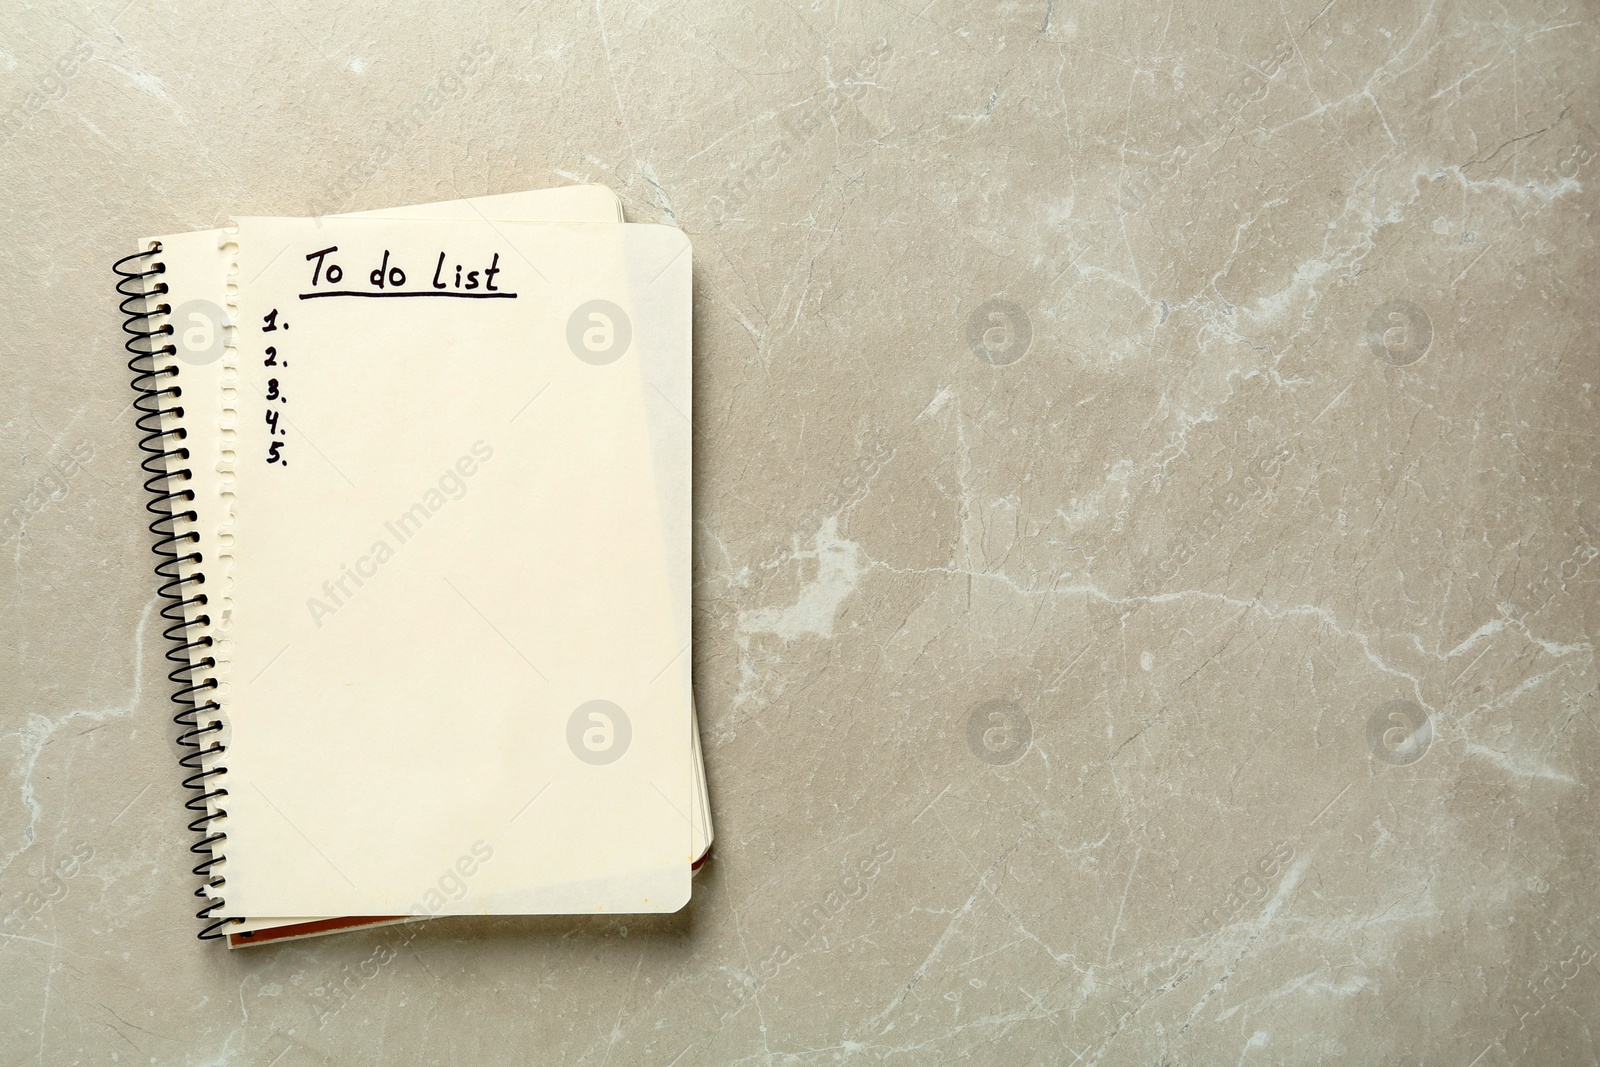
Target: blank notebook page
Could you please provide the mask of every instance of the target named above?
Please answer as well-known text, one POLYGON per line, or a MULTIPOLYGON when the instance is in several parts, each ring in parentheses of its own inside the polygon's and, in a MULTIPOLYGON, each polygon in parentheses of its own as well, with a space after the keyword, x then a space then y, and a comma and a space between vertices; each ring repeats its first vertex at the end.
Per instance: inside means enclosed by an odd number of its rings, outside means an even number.
POLYGON ((438 898, 437 886, 472 856, 466 891, 435 912, 673 911, 689 899, 692 752, 689 659, 690 252, 683 234, 667 227, 357 219, 241 219, 237 235, 237 339, 225 359, 237 393, 224 419, 233 487, 219 594, 231 614, 218 668, 229 735, 227 913, 246 915, 404 914, 438 898))

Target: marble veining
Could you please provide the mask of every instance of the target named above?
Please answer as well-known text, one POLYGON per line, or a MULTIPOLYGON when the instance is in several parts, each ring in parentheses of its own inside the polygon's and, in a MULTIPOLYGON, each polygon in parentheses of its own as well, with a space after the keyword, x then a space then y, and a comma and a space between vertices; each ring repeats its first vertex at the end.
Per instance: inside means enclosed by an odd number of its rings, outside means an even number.
POLYGON ((0 694, 0 1063, 301 1064, 335 1063, 777 1064, 1600 1063, 1597 820, 1596 218, 1597 29, 1593 9, 1562 3, 953 4, 599 3, 505 10, 54 1, 0 12, 0 164, 7 271, 0 424, 7 683, 0 694), (695 679, 718 840, 687 911, 667 917, 450 920, 234 953, 195 941, 194 890, 111 265, 138 235, 217 226, 234 214, 319 214, 571 183, 609 184, 633 219, 681 226, 695 246, 695 679))

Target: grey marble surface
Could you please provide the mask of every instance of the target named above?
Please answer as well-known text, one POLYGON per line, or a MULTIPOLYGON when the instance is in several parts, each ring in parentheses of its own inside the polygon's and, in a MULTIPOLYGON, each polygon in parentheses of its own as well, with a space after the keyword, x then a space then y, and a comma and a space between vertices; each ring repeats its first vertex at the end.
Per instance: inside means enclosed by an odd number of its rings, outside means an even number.
POLYGON ((1557 2, 1158 4, 563 4, 522 8, 111 2, 8 5, 0 15, 0 223, 5 251, 0 409, 5 678, 0 713, 0 1063, 218 1064, 825 1064, 1596 1063, 1600 1007, 1597 830, 1596 182, 1596 8, 1557 2), (236 214, 312 214, 577 182, 612 185, 633 219, 682 226, 696 253, 696 679, 718 840, 687 911, 667 918, 448 921, 241 952, 200 944, 111 265, 137 235, 208 227, 236 214))

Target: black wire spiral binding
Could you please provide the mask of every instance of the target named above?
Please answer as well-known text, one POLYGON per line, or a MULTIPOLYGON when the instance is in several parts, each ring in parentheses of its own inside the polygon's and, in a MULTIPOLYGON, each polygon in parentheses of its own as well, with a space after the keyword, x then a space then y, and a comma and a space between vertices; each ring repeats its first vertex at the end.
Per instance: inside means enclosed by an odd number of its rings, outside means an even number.
MULTIPOLYGON (((216 678, 196 676, 217 664, 211 654, 195 661, 191 651, 213 645, 210 635, 191 640, 186 612, 190 606, 205 606, 209 600, 203 591, 189 596, 184 587, 205 585, 205 575, 195 568, 186 579, 179 571, 182 564, 203 562, 198 549, 180 555, 180 545, 199 543, 198 532, 175 533, 176 520, 197 521, 195 510, 174 511, 174 503, 190 503, 196 498, 193 489, 173 489, 172 482, 192 479, 190 468, 168 469, 168 459, 189 460, 190 450, 179 443, 187 438, 186 429, 164 430, 163 416, 183 417, 183 405, 163 406, 182 397, 181 385, 161 386, 162 379, 178 375, 177 367, 158 368, 155 356, 177 354, 170 341, 158 348, 153 338, 174 334, 170 322, 151 329, 153 319, 172 310, 164 300, 151 309, 150 300, 168 294, 168 284, 158 281, 147 295, 144 280, 165 273, 165 264, 152 260, 162 249, 158 242, 149 249, 123 258, 114 265, 123 323, 137 411, 143 469, 149 476, 143 484, 152 497, 145 506, 155 517, 148 527, 157 539, 152 548, 160 560, 153 570, 163 581, 158 592, 167 602, 160 615, 170 624, 163 634, 172 644, 165 656, 176 667, 167 675, 177 688, 171 699, 181 708, 172 721, 182 728, 177 744, 189 750, 178 761, 190 773, 182 784, 195 793, 184 806, 197 815, 188 828, 201 837, 189 850, 204 859, 192 869, 205 883, 194 894, 208 903, 196 915, 208 923, 197 937, 203 940, 224 938, 227 926, 246 921, 239 918, 212 918, 224 901, 210 902, 211 891, 225 885, 225 877, 212 875, 212 868, 226 859, 219 848, 228 835, 209 824, 226 816, 226 810, 207 811, 212 801, 228 796, 227 789, 209 781, 228 772, 216 760, 227 748, 219 739, 202 748, 202 738, 225 728, 213 714, 202 725, 200 714, 220 711, 220 705, 208 695, 201 704, 196 699, 217 687, 216 678)), ((209 615, 201 614, 193 623, 210 624, 209 615)))

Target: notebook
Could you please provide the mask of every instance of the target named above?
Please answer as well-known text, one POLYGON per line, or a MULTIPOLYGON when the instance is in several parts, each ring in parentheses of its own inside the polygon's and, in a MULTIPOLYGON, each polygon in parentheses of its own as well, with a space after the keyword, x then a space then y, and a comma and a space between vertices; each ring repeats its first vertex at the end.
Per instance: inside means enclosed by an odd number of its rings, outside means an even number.
POLYGON ((690 261, 688 242, 674 228, 623 224, 617 198, 600 187, 577 187, 330 218, 243 218, 227 229, 149 239, 119 266, 151 489, 179 712, 208 936, 242 945, 432 915, 670 911, 688 901, 690 870, 710 847, 711 827, 689 679, 690 261))

